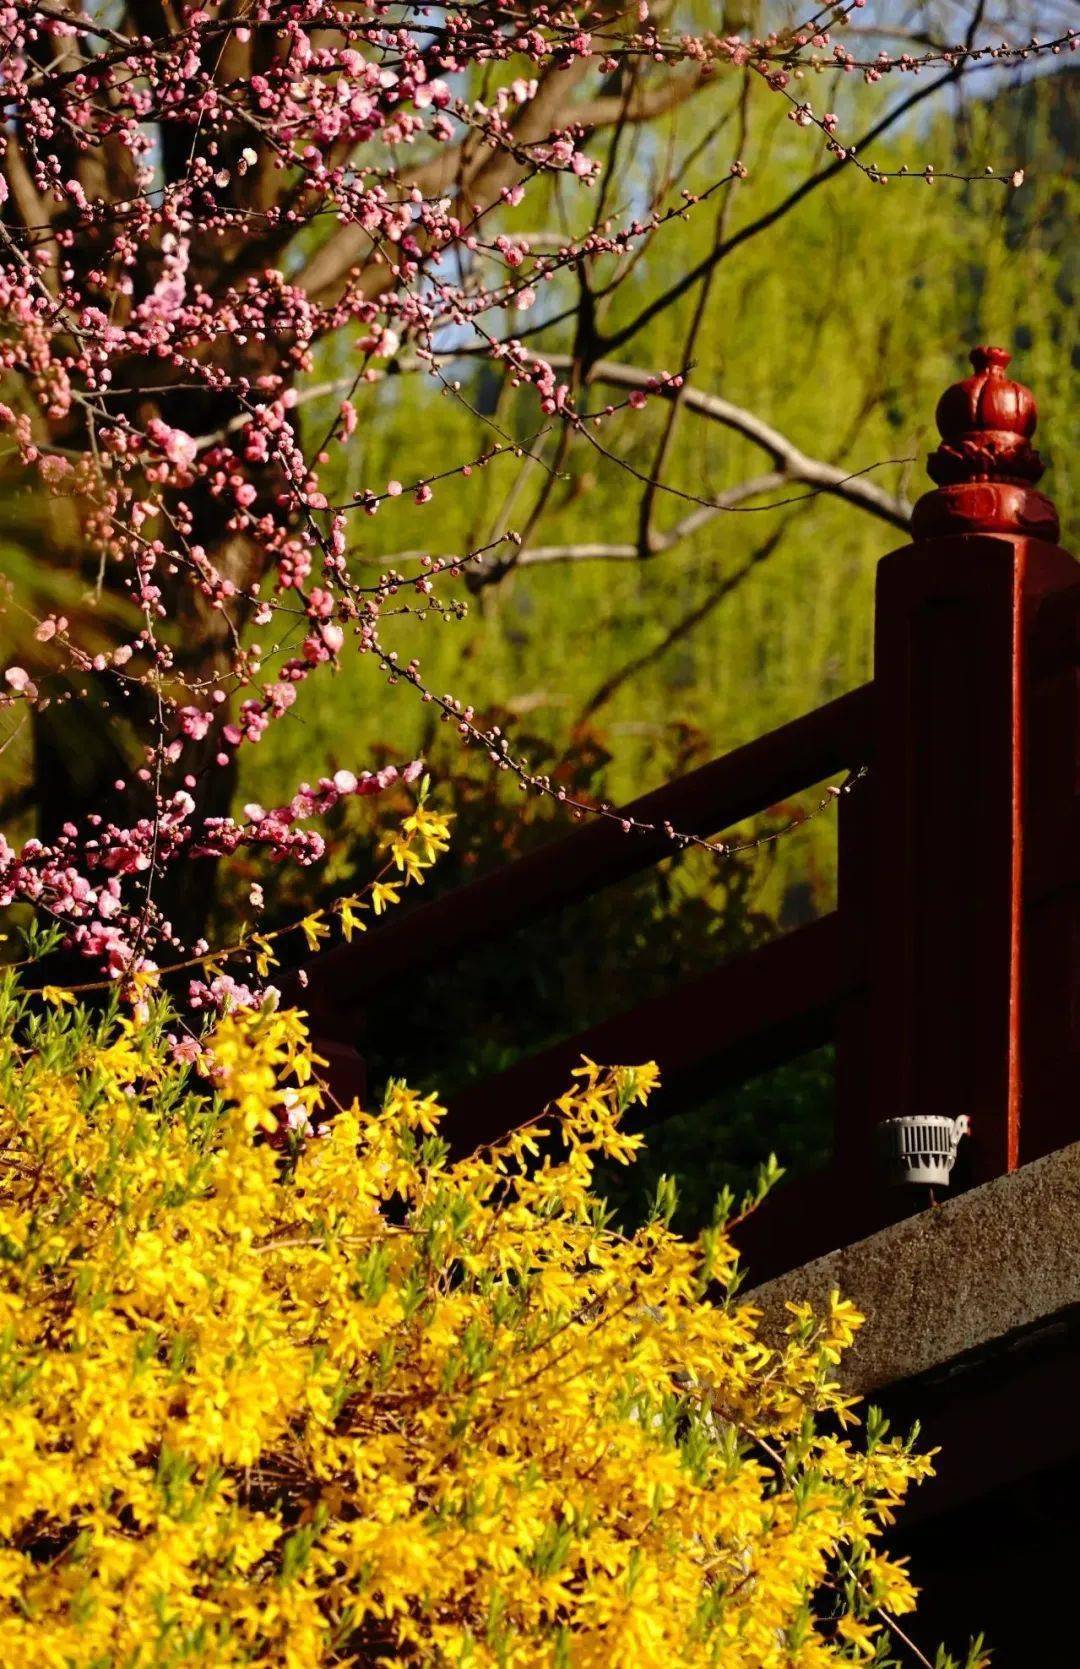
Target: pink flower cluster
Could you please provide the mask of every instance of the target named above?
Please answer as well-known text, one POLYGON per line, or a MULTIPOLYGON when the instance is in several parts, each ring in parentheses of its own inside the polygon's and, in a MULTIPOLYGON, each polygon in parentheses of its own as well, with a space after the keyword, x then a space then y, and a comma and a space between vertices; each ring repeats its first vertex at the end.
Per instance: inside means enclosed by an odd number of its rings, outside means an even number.
POLYGON ((641 246, 747 175, 741 161, 721 167, 709 189, 615 209, 594 144, 600 117, 556 92, 597 80, 597 92, 670 73, 687 93, 726 73, 785 99, 793 120, 874 181, 883 178, 844 144, 835 112, 817 117, 800 84, 825 70, 881 76, 1071 50, 1077 39, 860 57, 833 39, 863 0, 845 0, 768 36, 674 35, 643 1, 609 20, 567 4, 340 7, 334 0, 253 0, 241 8, 62 7, 31 0, 0 0, 0 379, 0 439, 36 491, 63 501, 99 610, 37 613, 18 656, 0 671, 0 709, 84 699, 89 684, 140 733, 142 750, 124 787, 130 813, 85 812, 53 841, 0 846, 0 903, 29 902, 62 923, 70 943, 118 978, 177 948, 172 926, 155 901, 162 872, 181 861, 227 857, 247 845, 307 866, 323 855, 322 836, 302 823, 395 780, 395 772, 325 775, 273 811, 249 805, 243 820, 203 814, 210 783, 295 706, 300 687, 319 669, 334 670, 350 637, 392 685, 403 682, 526 787, 552 791, 467 704, 435 692, 383 642, 384 622, 397 614, 458 619, 467 605, 448 585, 514 563, 517 535, 450 558, 421 555, 367 583, 356 563, 364 515, 435 503, 442 484, 517 454, 558 426, 590 441, 608 420, 681 386, 681 376, 659 376, 615 405, 591 409, 589 388, 530 346, 520 317, 597 268, 632 270, 641 246), (463 392, 446 365, 451 352, 490 362, 535 413, 536 430, 416 480, 402 457, 389 480, 332 502, 341 460, 368 421, 364 392, 407 368, 453 399, 463 392), (530 236, 517 212, 531 199, 547 215, 555 183, 569 235, 530 236), (346 372, 329 388, 312 382, 317 345, 337 335, 346 372))
POLYGON ((194 819, 195 801, 183 790, 156 804, 156 812, 124 826, 92 814, 85 829, 68 823, 51 845, 31 838, 17 852, 0 833, 0 907, 27 902, 65 929, 65 944, 100 965, 109 979, 126 979, 159 966, 150 953, 151 945, 179 948, 170 924, 154 906, 150 884, 155 871, 180 859, 229 857, 242 847, 256 848, 277 862, 289 860, 308 866, 323 857, 324 839, 317 831, 300 827, 302 821, 325 814, 346 797, 375 795, 399 782, 411 785, 423 772, 422 761, 414 760, 400 771, 393 766, 358 775, 343 769, 311 786, 303 783, 288 805, 267 810, 249 803, 243 823, 230 818, 194 819))

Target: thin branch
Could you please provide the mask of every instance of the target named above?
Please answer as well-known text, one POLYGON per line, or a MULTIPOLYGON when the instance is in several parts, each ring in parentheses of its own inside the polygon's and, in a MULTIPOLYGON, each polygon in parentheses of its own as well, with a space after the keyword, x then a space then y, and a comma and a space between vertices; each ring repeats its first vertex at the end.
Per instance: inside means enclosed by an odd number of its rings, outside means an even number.
MULTIPOLYGON (((739 433, 766 452, 777 467, 781 480, 812 486, 835 495, 907 532, 912 508, 907 500, 889 494, 861 475, 810 457, 779 431, 753 413, 720 397, 689 386, 677 391, 668 383, 663 383, 656 372, 604 359, 591 367, 591 379, 613 387, 648 389, 671 400, 678 393, 681 406, 739 433)), ((548 354, 545 359, 557 369, 571 365, 570 355, 548 354)), ((722 495, 716 501, 716 508, 725 508, 722 495)))
POLYGON ((773 472, 749 480, 722 494, 712 503, 698 507, 665 532, 653 534, 648 551, 643 554, 637 542, 584 541, 572 544, 537 546, 525 551, 516 565, 522 567, 589 560, 630 561, 640 562, 665 553, 698 531, 722 512, 738 509, 748 500, 783 486, 790 478, 781 472, 773 472))
MULTIPOLYGON (((637 316, 607 339, 605 346, 609 351, 625 344, 697 283, 710 268, 725 258, 742 244, 766 230, 783 218, 819 186, 836 177, 848 164, 845 158, 835 161, 806 179, 773 208, 741 228, 713 250, 659 296, 645 306, 637 316)), ((959 78, 964 71, 959 64, 944 75, 918 88, 899 102, 865 133, 852 149, 862 150, 892 127, 913 108, 959 78)))
MULTIPOLYGON (((668 457, 673 444, 679 417, 688 390, 689 374, 687 370, 679 390, 669 405, 669 411, 655 456, 651 474, 653 479, 648 483, 643 494, 638 516, 638 544, 643 554, 649 551, 654 537, 653 524, 654 507, 668 457)), ((682 353, 682 365, 690 367, 694 359, 697 340, 706 317, 717 269, 714 265, 706 274, 700 287, 682 353)), ((744 154, 748 135, 749 79, 744 77, 739 99, 739 131, 736 148, 738 156, 744 154)), ((729 211, 734 200, 730 193, 721 196, 714 223, 713 243, 715 248, 724 241, 729 211)))

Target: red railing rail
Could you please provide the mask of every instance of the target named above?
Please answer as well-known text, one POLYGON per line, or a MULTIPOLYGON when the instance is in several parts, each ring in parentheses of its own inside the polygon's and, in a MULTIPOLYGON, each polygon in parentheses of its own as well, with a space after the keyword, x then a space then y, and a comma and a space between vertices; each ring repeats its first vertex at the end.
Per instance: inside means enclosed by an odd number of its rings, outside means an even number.
MULTIPOLYGON (((857 791, 839 798, 837 908, 828 916, 741 956, 468 1089, 451 1105, 449 1130, 459 1149, 501 1134, 559 1092, 582 1053, 610 1062, 655 1057, 669 1077, 707 1067, 710 1084, 742 1080, 831 1039, 836 1043, 837 1100, 834 1161, 827 1173, 785 1189, 746 1228, 752 1267, 762 1275, 857 1237, 911 1206, 883 1185, 876 1157, 876 1127, 883 1119, 911 1112, 969 1114, 973 1131, 962 1174, 980 1182, 1080 1136, 1080 567, 1058 544, 1057 512, 1035 486, 1044 468, 1030 441, 1037 417, 1031 393, 1007 377, 1008 353, 977 347, 973 375, 946 391, 936 412, 942 442, 928 462, 936 487, 915 506, 911 544, 881 559, 877 574, 873 682, 643 797, 626 811, 640 822, 708 837, 841 772, 867 767, 857 791)), ((664 833, 625 835, 616 823, 598 820, 319 959, 309 968, 309 1005, 320 1033, 348 1049, 365 996, 372 988, 510 930, 647 868, 673 850, 664 833)))
POLYGON ((664 822, 687 835, 711 836, 830 777, 868 763, 873 733, 873 687, 866 685, 657 789, 622 809, 625 816, 651 826, 652 832, 624 834, 618 823, 607 819, 588 823, 446 895, 392 918, 374 936, 328 951, 309 967, 312 994, 340 1011, 342 1003, 362 998, 372 987, 417 965, 450 956, 542 917, 646 869, 672 854, 672 841, 663 831, 664 822))

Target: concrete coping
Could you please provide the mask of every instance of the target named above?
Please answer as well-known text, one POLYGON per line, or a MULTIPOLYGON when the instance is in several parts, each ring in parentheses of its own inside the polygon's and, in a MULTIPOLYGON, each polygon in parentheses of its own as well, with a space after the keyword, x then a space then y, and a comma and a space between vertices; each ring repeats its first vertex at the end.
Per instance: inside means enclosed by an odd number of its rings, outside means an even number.
POLYGON ((987 1346, 1050 1323, 1080 1303, 1080 1141, 754 1288, 746 1296, 763 1310, 763 1337, 775 1337, 790 1318, 784 1302, 801 1300, 820 1308, 833 1288, 855 1304, 866 1319, 838 1374, 848 1392, 862 1396, 942 1368, 987 1346))

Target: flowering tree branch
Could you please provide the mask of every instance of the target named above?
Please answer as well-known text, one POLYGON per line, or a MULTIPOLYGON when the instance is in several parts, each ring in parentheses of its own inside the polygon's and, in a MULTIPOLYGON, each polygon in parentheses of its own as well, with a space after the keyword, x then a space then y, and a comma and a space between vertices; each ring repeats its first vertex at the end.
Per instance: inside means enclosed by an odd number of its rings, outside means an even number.
POLYGON ((199 941, 208 889, 191 886, 187 864, 259 842, 281 860, 316 861, 320 838, 303 824, 370 775, 316 772, 271 815, 232 817, 239 756, 292 711, 302 688, 354 646, 390 684, 404 684, 531 793, 555 789, 467 699, 432 691, 416 658, 402 666, 385 633, 395 615, 458 619, 468 605, 458 582, 483 583, 509 565, 631 554, 615 540, 560 552, 539 542, 541 516, 569 459, 588 446, 646 489, 634 558, 664 551, 722 511, 749 513, 765 494, 825 490, 899 527, 907 508, 864 477, 812 459, 762 420, 715 395, 615 362, 612 351, 828 178, 891 179, 860 153, 922 100, 976 68, 1070 50, 1076 37, 1010 45, 979 40, 980 0, 961 47, 861 54, 842 37, 856 0, 763 37, 688 33, 674 7, 464 1, 438 11, 313 0, 226 0, 218 7, 122 0, 105 15, 53 0, 11 0, 0 20, 0 432, 18 542, 66 579, 52 602, 39 578, 7 602, 24 631, 25 650, 2 670, 0 704, 32 715, 40 837, 18 849, 0 845, 0 905, 27 901, 57 920, 71 948, 123 984, 199 941), (500 457, 529 455, 544 478, 519 542, 501 525, 475 548, 363 579, 357 527, 406 493, 402 478, 368 484, 335 503, 337 470, 364 419, 361 392, 404 359, 485 425, 490 444, 407 488, 416 505, 500 457), (609 301, 651 247, 670 250, 685 222, 745 187, 747 167, 718 151, 730 119, 744 135, 749 99, 771 100, 833 157, 769 211, 727 233, 721 211, 710 254, 606 339, 598 326, 609 301), (613 450, 608 431, 655 399, 730 428, 764 451, 770 472, 709 498, 663 479, 673 420, 648 471, 613 450), (865 84, 908 74, 922 79, 853 145, 854 115, 815 111, 804 90, 828 70, 865 84), (618 195, 635 134, 688 99, 714 100, 696 140, 618 195), (527 435, 502 429, 448 364, 461 356, 491 365, 519 394, 527 435), (304 387, 333 338, 351 369, 322 431, 300 421, 304 387), (553 201, 568 232, 530 245, 515 211, 548 225, 553 201), (682 520, 666 532, 652 527, 660 497, 680 500, 682 520), (593 410, 589 394, 602 383, 617 397, 593 410))

